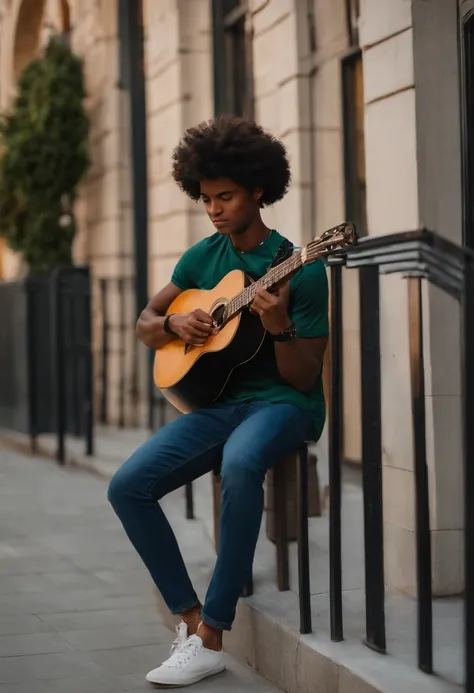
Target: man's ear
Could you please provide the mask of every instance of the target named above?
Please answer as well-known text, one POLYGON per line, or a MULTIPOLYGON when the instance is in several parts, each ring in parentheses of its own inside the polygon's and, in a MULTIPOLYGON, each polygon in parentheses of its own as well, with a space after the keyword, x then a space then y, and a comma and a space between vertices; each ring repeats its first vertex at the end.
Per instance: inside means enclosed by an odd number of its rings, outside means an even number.
POLYGON ((259 202, 261 202, 261 198, 263 197, 263 189, 258 188, 254 190, 254 199, 259 202))

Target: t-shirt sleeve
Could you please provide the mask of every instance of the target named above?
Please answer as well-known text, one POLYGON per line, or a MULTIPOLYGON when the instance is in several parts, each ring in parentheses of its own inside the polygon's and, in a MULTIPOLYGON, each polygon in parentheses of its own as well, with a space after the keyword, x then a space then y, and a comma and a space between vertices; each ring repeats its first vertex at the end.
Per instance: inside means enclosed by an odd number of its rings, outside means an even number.
POLYGON ((193 278, 194 268, 196 267, 195 248, 190 248, 182 255, 175 267, 170 281, 179 288, 183 290, 187 290, 192 288, 196 288, 196 284, 193 278))
POLYGON ((310 338, 329 336, 328 299, 329 294, 326 267, 320 259, 313 263, 305 265, 299 274, 294 279, 298 281, 291 295, 290 313, 299 337, 310 338))

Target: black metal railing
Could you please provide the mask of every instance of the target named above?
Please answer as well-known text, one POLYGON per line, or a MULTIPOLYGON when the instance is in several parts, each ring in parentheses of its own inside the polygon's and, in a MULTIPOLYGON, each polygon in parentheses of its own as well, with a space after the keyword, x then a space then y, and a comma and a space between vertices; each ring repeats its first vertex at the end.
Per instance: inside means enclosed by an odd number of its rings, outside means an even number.
POLYGON ((154 352, 143 347, 136 338, 136 307, 135 296, 136 282, 133 276, 99 277, 96 284, 97 298, 96 326, 97 382, 98 421, 106 426, 112 424, 122 428, 128 426, 148 426, 151 431, 166 424, 166 401, 154 385, 153 378, 153 366, 154 352), (142 419, 140 415, 143 403, 147 413, 142 419))
POLYGON ((0 285, 0 311, 5 328, 0 333, 0 427, 30 435, 32 450, 36 448, 36 437, 45 433, 55 433, 57 437, 57 460, 63 464, 65 460, 65 437, 67 433, 85 437, 86 454, 93 454, 91 314, 90 280, 88 268, 60 268, 47 275, 27 277, 21 280, 0 285))
MULTIPOLYGON (((97 352, 99 393, 98 398, 98 421, 105 425, 113 423, 123 428, 132 414, 136 415, 138 410, 139 384, 138 343, 135 334, 135 282, 133 276, 126 276, 98 278, 98 319, 96 325, 98 332, 97 352)), ((138 425, 138 421, 133 421, 134 425, 138 425)))
MULTIPOLYGON (((379 274, 401 273, 409 283, 410 365, 415 479, 418 629, 418 665, 422 671, 433 673, 432 578, 428 475, 426 455, 422 304, 421 287, 424 278, 458 300, 462 308, 462 325, 460 341, 462 351, 463 419, 465 574, 464 596, 465 602, 465 630, 466 692, 474 693, 474 540, 474 517, 469 504, 474 495, 474 429, 469 420, 474 410, 474 253, 463 249, 427 230, 421 230, 385 236, 364 238, 347 253, 346 268, 358 268, 361 275, 360 288, 363 480, 366 593, 366 645, 381 653, 386 652, 383 538, 380 334, 379 309, 379 274)), ((330 585, 331 597, 330 626, 332 639, 339 642, 343 637, 341 546, 341 470, 342 394, 341 377, 342 291, 340 277, 341 267, 333 267, 331 306, 333 331, 331 374, 332 386, 330 416, 330 585)))

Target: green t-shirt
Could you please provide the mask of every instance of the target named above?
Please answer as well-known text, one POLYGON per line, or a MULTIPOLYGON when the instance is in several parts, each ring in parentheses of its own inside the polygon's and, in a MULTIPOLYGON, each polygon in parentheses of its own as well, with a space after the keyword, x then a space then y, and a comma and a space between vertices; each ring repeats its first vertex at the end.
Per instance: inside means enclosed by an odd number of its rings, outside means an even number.
MULTIPOLYGON (((240 252, 234 248, 229 237, 216 233, 204 239, 186 251, 176 265, 171 282, 183 290, 194 288, 206 290, 212 289, 229 271, 237 269, 247 272, 258 278, 265 274, 284 238, 275 229, 262 244, 248 252, 240 252)), ((313 413, 315 426, 315 441, 320 437, 325 421, 325 403, 321 374, 310 392, 304 393, 298 391, 282 379, 278 372, 273 343, 266 339, 261 349, 253 359, 235 369, 219 399, 220 402, 243 402, 255 400, 290 403, 313 413)), ((289 313, 296 327, 298 336, 304 338, 326 337, 329 333, 328 316, 328 285, 325 267, 321 259, 312 263, 304 265, 290 280, 290 292, 289 313)))

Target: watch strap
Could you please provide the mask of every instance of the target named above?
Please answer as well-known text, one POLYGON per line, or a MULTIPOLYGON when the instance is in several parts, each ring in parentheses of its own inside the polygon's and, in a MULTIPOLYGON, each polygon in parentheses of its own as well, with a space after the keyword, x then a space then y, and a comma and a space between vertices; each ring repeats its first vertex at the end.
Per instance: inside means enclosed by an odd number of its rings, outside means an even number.
POLYGON ((293 322, 290 326, 281 332, 276 334, 271 334, 273 341, 278 342, 283 342, 291 340, 297 336, 296 331, 296 327, 293 322))
POLYGON ((163 325, 163 330, 164 328, 165 333, 171 336, 178 336, 171 328, 169 324, 170 318, 175 314, 167 314, 165 318, 163 325))

